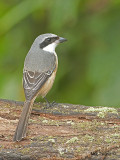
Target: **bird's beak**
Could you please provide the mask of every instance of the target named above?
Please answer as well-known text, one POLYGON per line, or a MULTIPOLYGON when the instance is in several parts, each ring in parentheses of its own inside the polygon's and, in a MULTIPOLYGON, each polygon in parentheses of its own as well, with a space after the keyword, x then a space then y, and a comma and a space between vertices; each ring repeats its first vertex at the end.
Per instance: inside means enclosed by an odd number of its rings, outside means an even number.
POLYGON ((63 43, 64 42, 68 40, 62 37, 59 37, 59 43, 63 43))

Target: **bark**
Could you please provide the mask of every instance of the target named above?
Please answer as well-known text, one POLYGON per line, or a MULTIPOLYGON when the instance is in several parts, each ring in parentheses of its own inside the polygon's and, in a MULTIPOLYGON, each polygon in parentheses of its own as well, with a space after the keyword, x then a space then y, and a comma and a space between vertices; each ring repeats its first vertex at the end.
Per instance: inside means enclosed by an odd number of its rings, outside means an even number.
POLYGON ((13 137, 19 118, 22 108, 24 102, 20 102, 0 99, 0 160, 39 160, 37 159, 45 160, 49 159, 54 160, 68 159, 69 160, 111 160, 115 159, 116 160, 120 158, 120 109, 116 108, 104 107, 94 107, 81 105, 65 104, 54 104, 52 107, 48 108, 45 103, 35 103, 32 112, 29 122, 27 137, 23 141, 19 142, 12 142, 13 137))

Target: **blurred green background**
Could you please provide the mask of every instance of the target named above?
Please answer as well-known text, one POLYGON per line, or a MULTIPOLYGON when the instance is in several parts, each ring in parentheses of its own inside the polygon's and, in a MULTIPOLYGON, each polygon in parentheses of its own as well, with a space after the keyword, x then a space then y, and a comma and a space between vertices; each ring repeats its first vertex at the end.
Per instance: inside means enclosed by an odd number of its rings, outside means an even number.
MULTIPOLYGON (((114 106, 119 107, 120 103, 120 0, 69 0, 0 0, 0 98, 19 100, 24 100, 24 94, 22 86, 22 71, 25 57, 31 46, 35 38, 39 35, 45 33, 53 33, 68 39, 67 42, 57 47, 56 51, 59 58, 59 66, 55 82, 47 97, 51 101, 62 102, 89 105, 93 105, 114 106)), ((38 100, 41 101, 40 97, 38 100)))

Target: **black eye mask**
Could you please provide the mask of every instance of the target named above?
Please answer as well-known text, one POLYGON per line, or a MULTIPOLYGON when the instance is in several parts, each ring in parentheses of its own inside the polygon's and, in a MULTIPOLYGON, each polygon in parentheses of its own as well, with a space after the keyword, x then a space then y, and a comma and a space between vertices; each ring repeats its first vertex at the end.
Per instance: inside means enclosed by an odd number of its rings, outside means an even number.
POLYGON ((59 39, 59 37, 50 37, 46 38, 40 45, 41 50, 42 49, 52 43, 59 39))

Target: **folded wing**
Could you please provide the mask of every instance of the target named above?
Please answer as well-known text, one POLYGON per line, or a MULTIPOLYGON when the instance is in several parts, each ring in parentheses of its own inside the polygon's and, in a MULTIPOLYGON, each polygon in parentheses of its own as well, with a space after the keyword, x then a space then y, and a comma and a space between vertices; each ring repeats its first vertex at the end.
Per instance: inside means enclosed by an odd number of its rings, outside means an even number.
POLYGON ((38 93, 40 89, 48 79, 50 77, 54 70, 53 71, 41 72, 42 73, 36 72, 25 70, 23 72, 23 85, 25 94, 26 100, 30 100, 38 93))

